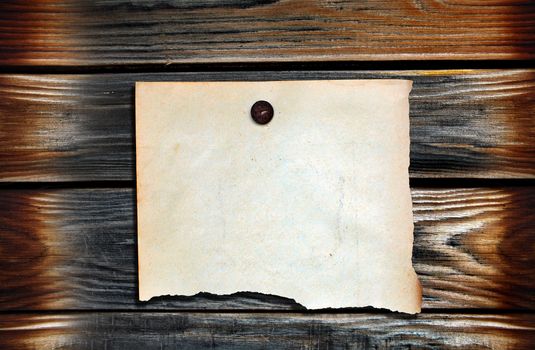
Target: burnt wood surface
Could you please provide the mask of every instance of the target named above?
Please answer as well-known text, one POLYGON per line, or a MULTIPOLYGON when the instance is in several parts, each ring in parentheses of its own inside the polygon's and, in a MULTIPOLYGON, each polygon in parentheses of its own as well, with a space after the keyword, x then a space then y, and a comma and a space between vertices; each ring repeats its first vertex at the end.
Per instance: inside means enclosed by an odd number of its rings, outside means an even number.
POLYGON ((468 178, 535 178, 535 117, 535 69, 511 70, 434 70, 412 71, 304 71, 282 72, 267 71, 239 72, 220 72, 64 75, 0 75, 0 136, 0 181, 57 181, 134 180, 134 113, 133 106, 135 81, 271 80, 306 79, 394 78, 410 79, 415 82, 410 97, 411 134, 411 176, 421 178, 433 177, 468 178))
POLYGON ((233 348, 345 349, 392 348, 532 349, 535 343, 535 115, 535 2, 526 0, 460 1, 314 0, 150 0, 46 1, 7 0, 0 2, 0 349, 103 349, 233 348), (423 313, 412 316, 374 309, 304 310, 296 301, 279 296, 245 292, 222 296, 204 293, 191 297, 163 296, 144 303, 137 301, 134 159, 135 155, 133 94, 135 81, 197 81, 342 79, 401 78, 415 81, 410 97, 411 137, 411 181, 415 221, 414 264, 424 289, 423 313))
MULTIPOLYGON (((147 302, 139 302, 137 296, 137 261, 135 219, 135 194, 133 189, 2 190, 0 200, 0 226, 4 259, 0 259, 0 310, 128 309, 139 310, 162 309, 237 309, 289 310, 303 309, 296 301, 277 296, 243 292, 228 296, 217 296, 204 293, 195 297, 159 297, 147 302)), ((455 189, 427 188, 413 188, 415 232, 413 263, 423 286, 424 308, 459 309, 471 308, 533 310, 535 306, 533 281, 535 277, 535 257, 532 250, 535 245, 535 189, 528 187, 506 188, 459 188, 455 189)))
POLYGON ((325 314, 281 313, 209 313, 149 312, 138 313, 112 312, 92 312, 86 313, 19 314, 3 316, 0 320, 0 347, 13 350, 26 349, 122 349, 126 350, 145 349, 267 349, 432 349, 442 348, 463 349, 500 349, 531 350, 535 341, 535 315, 522 313, 511 315, 487 314, 452 314, 442 313, 413 316, 394 314, 358 313, 325 314))
POLYGON ((530 0, 466 1, 395 1, 301 0, 287 1, 265 0, 221 0, 144 1, 116 0, 90 1, 79 0, 50 2, 5 0, 0 3, 0 65, 85 66, 100 65, 198 63, 302 61, 397 60, 535 59, 535 4, 530 0))

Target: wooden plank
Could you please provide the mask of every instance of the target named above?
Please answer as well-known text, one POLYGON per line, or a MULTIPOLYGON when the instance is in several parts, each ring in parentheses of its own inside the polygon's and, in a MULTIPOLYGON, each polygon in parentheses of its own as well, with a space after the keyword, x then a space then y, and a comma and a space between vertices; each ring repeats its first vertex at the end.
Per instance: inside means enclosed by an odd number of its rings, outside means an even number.
POLYGON ((535 340, 535 316, 531 314, 498 315, 494 314, 423 314, 416 316, 368 313, 350 314, 319 314, 279 313, 254 314, 240 313, 182 313, 172 312, 158 313, 152 312, 134 313, 113 312, 109 313, 26 314, 4 315, 0 320, 0 347, 12 349, 122 349, 202 349, 206 348, 231 349, 381 349, 389 348, 456 349, 531 349, 535 340))
MULTIPOLYGON (((302 309, 295 301, 281 297, 251 293, 222 296, 204 294, 194 297, 161 297, 142 303, 137 301, 137 286, 136 233, 134 226, 134 192, 130 189, 78 189, 74 190, 1 190, 0 195, 0 245, 2 252, 0 263, 0 310, 109 309, 265 309, 302 309)), ((535 187, 514 187, 509 188, 445 189, 413 189, 415 232, 413 262, 423 286, 424 308, 458 308, 533 309, 535 305, 535 256, 532 249, 535 244, 535 187)))
POLYGON ((457 71, 407 71, 361 72, 341 71, 317 72, 222 72, 188 73, 86 75, 0 75, 0 158, 0 181, 53 181, 130 180, 134 178, 133 155, 133 89, 135 81, 276 80, 301 79, 395 78, 413 79, 414 86, 411 96, 411 177, 535 178, 535 119, 532 114, 535 109, 535 70, 462 70, 457 71))
POLYGON ((90 2, 81 0, 45 2, 12 0, 0 2, 0 65, 71 65, 164 64, 178 63, 373 60, 535 59, 535 3, 528 1, 502 0, 487 2, 388 1, 382 0, 364 2, 341 0, 309 0, 287 1, 265 0, 196 0, 144 2, 113 0, 90 2))

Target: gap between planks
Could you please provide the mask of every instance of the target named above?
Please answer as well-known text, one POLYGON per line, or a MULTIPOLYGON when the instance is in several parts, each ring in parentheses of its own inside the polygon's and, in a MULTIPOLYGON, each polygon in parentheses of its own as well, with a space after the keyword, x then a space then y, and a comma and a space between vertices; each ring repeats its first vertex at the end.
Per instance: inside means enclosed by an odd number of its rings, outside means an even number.
MULTIPOLYGON (((488 188, 511 187, 526 187, 535 186, 535 178, 434 178, 410 178, 410 187, 421 188, 474 188, 481 187, 488 188)), ((136 189, 136 182, 133 180, 115 180, 92 181, 36 181, 14 182, 0 180, 0 190, 36 190, 69 189, 136 189)))
POLYGON ((166 73, 219 72, 246 72, 263 71, 267 72, 302 71, 385 71, 389 70, 402 71, 435 70, 451 71, 456 70, 534 69, 535 67, 533 60, 408 60, 406 61, 322 61, 300 62, 296 61, 288 62, 240 62, 204 63, 146 64, 136 64, 77 66, 52 66, 42 65, 20 66, 0 65, 0 74, 50 74, 73 75, 111 74, 143 73, 148 74, 166 73))

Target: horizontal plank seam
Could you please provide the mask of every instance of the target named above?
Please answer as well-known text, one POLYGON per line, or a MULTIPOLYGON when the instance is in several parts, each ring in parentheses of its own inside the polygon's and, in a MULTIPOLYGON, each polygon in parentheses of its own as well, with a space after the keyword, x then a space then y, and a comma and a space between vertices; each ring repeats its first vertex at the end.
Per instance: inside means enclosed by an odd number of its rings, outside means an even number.
MULTIPOLYGON (((468 188, 481 187, 490 188, 513 187, 524 187, 535 186, 535 178, 518 178, 514 179, 510 178, 410 178, 410 187, 427 188, 468 188)), ((36 190, 59 189, 114 189, 119 188, 132 189, 136 187, 135 181, 129 180, 117 180, 113 181, 69 181, 47 182, 4 182, 0 181, 0 190, 36 190)))
POLYGON ((311 70, 320 71, 367 70, 375 71, 390 70, 419 70, 464 69, 518 69, 535 68, 535 65, 532 60, 411 60, 404 61, 394 60, 392 61, 332 61, 288 62, 265 62, 201 63, 145 64, 69 66, 18 65, 14 66, 4 65, 0 66, 0 74, 69 74, 136 73, 181 72, 213 72, 236 71, 307 71, 311 70))
MULTIPOLYGON (((355 309, 314 310, 301 309, 295 310, 244 309, 65 309, 33 310, 24 309, 10 310, 0 310, 0 315, 19 314, 79 314, 102 313, 189 313, 209 314, 213 313, 222 314, 279 314, 302 315, 344 314, 365 314, 402 315, 402 313, 388 311, 383 309, 361 308, 355 309)), ((482 308, 465 308, 453 309, 447 308, 443 309, 437 308, 423 308, 420 314, 461 314, 480 315, 497 314, 501 315, 518 314, 535 314, 535 310, 529 309, 504 309, 482 308)))

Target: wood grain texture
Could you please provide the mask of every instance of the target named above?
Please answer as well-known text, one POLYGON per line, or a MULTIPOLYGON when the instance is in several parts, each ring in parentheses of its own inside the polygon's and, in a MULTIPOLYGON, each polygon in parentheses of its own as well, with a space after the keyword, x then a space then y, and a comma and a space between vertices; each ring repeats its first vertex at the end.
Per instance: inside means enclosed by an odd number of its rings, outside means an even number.
POLYGON ((531 349, 535 339, 535 314, 500 315, 488 314, 459 315, 453 314, 423 314, 416 316, 369 314, 321 314, 277 313, 255 314, 231 313, 179 313, 175 312, 157 313, 153 312, 129 313, 112 312, 104 313, 48 314, 44 315, 26 314, 6 315, 0 319, 0 347, 14 350, 29 349, 176 349, 203 349, 207 348, 232 349, 410 349, 531 349))
MULTIPOLYGON (((193 297, 159 297, 147 302, 137 302, 137 284, 136 233, 134 227, 134 192, 130 189, 81 189, 75 190, 3 190, 0 197, 0 310, 107 309, 265 309, 303 309, 295 301, 283 297, 244 292, 225 296, 203 294, 193 297)), ((510 308, 531 310, 535 308, 535 254, 535 211, 535 187, 515 187, 511 188, 444 189, 413 189, 415 232, 413 262, 423 286, 424 308, 510 308)))
MULTIPOLYGON (((160 297, 143 304, 137 301, 137 271, 134 191, 129 189, 0 190, 0 349, 106 349, 221 348, 225 349, 304 348, 393 348, 532 349, 535 342, 535 229, 535 187, 495 188, 413 188, 415 223, 414 263, 424 288, 424 315, 410 316, 358 309, 307 313, 291 298, 245 292, 221 297, 205 293, 192 297, 160 297), (243 312, 202 312, 198 309, 239 310, 243 312)), ((200 63, 274 62, 347 61, 398 61, 441 60, 527 60, 535 58, 535 2, 526 0, 461 1, 237 0, 157 0, 40 1, 0 0, 0 65, 7 71, 97 71, 134 66, 145 71, 175 64, 175 68, 200 63)), ((241 72, 64 75, 0 75, 0 181, 85 181, 134 180, 133 91, 134 81, 265 80, 298 79, 406 78, 416 81, 411 96, 411 178, 535 178, 535 69, 512 70, 241 72)))
POLYGON ((411 177, 535 178, 535 70, 484 70, 426 71, 351 72, 343 71, 313 72, 235 72, 81 75, 0 75, 0 158, 0 181, 57 181, 130 180, 134 179, 133 93, 135 81, 278 80, 303 79, 402 78, 414 80, 414 86, 410 96, 411 134, 411 177))
POLYGON ((396 1, 302 0, 288 1, 266 0, 234 0, 132 1, 126 0, 76 1, 38 1, 8 0, 0 2, 0 65, 99 65, 195 63, 203 62, 381 60, 478 59, 535 59, 535 6, 532 1, 500 0, 488 2, 468 1, 396 1))

